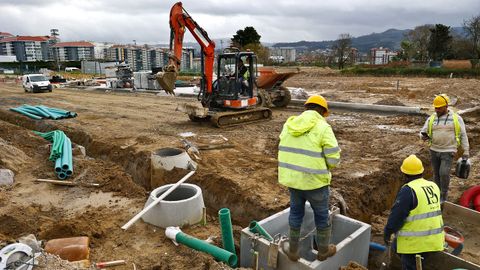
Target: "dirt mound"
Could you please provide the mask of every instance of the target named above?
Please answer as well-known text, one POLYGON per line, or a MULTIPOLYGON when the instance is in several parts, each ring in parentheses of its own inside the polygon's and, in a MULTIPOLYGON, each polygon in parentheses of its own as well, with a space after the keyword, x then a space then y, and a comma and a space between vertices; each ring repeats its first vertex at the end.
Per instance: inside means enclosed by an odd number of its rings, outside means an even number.
POLYGON ((384 98, 374 103, 374 104, 383 105, 400 106, 405 106, 405 104, 404 104, 397 99, 395 98, 384 98))

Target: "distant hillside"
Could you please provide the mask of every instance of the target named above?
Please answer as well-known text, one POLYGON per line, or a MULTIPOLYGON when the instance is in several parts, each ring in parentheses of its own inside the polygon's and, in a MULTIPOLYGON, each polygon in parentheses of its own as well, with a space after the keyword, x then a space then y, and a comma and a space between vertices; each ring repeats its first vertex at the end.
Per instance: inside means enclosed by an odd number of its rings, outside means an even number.
MULTIPOLYGON (((411 30, 404 30, 390 29, 386 31, 381 33, 374 33, 367 35, 360 36, 352 39, 352 46, 356 48, 361 52, 368 52, 371 48, 378 47, 383 47, 391 49, 400 49, 400 43, 404 38, 404 34, 411 30)), ((331 48, 335 41, 333 39, 328 41, 302 41, 290 43, 277 43, 272 46, 276 47, 303 47, 309 50, 323 49, 331 48)))
MULTIPOLYGON (((388 48, 394 50, 400 49, 400 44, 403 39, 405 39, 405 35, 412 29, 399 30, 397 29, 390 29, 380 33, 374 33, 353 38, 352 39, 352 47, 356 48, 361 52, 367 53, 371 48, 380 47, 388 48)), ((330 40, 328 41, 303 41, 288 43, 277 43, 272 46, 275 47, 289 47, 304 48, 309 51, 312 50, 323 49, 331 48, 335 41, 330 40)), ((452 27, 452 33, 460 35, 466 35, 462 27, 452 27)))

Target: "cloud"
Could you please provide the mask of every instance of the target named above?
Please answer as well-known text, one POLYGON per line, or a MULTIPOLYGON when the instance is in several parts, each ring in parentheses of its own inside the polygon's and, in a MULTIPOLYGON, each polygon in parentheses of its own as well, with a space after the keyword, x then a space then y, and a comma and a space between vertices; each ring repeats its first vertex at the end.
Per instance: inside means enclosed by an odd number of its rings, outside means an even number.
MULTIPOLYGON (((477 15, 480 8, 480 1, 476 0, 423 0, 386 1, 336 0, 313 1, 297 0, 260 1, 246 0, 231 0, 227 2, 222 0, 185 0, 182 5, 188 12, 208 33, 211 38, 231 38, 238 30, 252 25, 262 37, 261 41, 268 42, 309 40, 313 41, 336 39, 340 33, 349 33, 354 36, 384 31, 390 28, 405 29, 428 23, 440 23, 451 26, 461 26, 463 20, 477 15)), ((20 35, 47 35, 52 28, 59 29, 60 37, 63 41, 87 40, 94 41, 108 41, 122 43, 132 43, 134 39, 139 43, 167 43, 169 39, 169 15, 171 7, 177 1, 155 0, 85 0, 81 1, 61 0, 0 0, 0 9, 3 13, 0 17, 0 31, 20 35)), ((185 41, 193 41, 191 34, 186 34, 185 41)))

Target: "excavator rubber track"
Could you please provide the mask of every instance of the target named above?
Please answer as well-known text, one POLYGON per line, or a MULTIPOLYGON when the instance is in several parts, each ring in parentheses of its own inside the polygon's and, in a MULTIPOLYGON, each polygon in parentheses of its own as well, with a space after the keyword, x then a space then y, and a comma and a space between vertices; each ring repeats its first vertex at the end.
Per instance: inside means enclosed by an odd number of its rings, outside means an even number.
POLYGON ((220 128, 234 126, 243 124, 248 123, 263 121, 270 120, 272 116, 272 112, 270 109, 263 107, 251 109, 240 111, 217 112, 213 115, 210 120, 215 126, 220 128))

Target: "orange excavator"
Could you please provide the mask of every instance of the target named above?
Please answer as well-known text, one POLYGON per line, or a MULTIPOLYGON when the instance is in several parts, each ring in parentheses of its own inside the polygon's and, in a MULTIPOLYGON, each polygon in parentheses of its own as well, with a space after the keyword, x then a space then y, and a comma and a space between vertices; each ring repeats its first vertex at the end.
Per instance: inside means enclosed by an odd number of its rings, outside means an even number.
POLYGON ((257 64, 257 56, 252 52, 242 52, 234 48, 228 48, 218 55, 216 69, 216 80, 214 80, 215 44, 208 36, 207 32, 196 23, 183 7, 180 1, 172 7, 170 14, 170 25, 171 29, 170 44, 170 50, 174 53, 169 56, 169 62, 162 72, 156 73, 156 78, 162 88, 169 94, 174 94, 174 85, 180 66, 181 61, 185 28, 189 30, 201 47, 201 69, 202 77, 200 85, 200 92, 198 96, 199 103, 182 104, 178 109, 187 113, 192 121, 209 120, 218 127, 223 127, 271 119, 272 113, 270 109, 261 106, 259 95, 256 84, 257 64))

